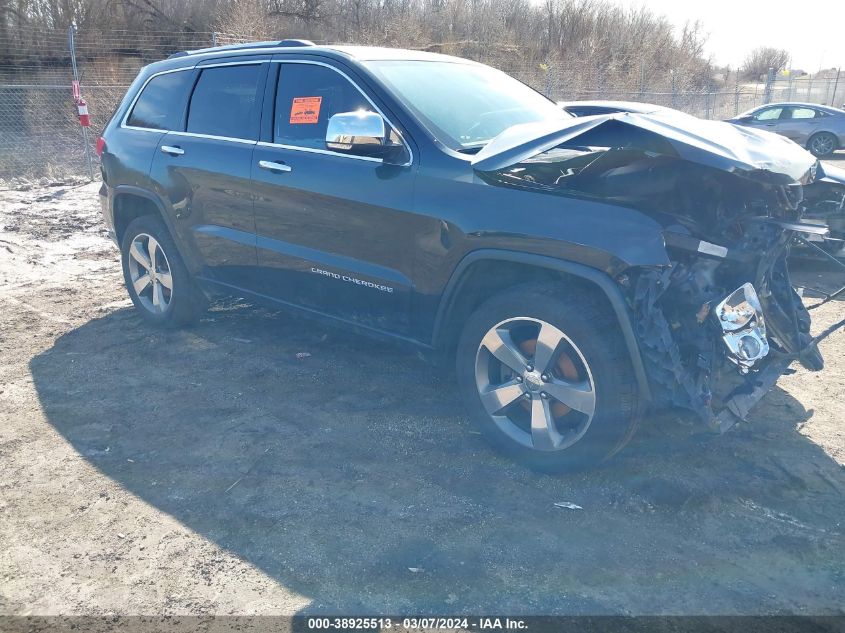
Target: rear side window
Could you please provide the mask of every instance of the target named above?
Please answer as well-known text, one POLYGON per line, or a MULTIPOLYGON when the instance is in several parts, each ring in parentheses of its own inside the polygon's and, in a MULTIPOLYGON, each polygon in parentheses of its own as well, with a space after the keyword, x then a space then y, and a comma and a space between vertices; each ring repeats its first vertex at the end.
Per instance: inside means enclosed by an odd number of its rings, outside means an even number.
POLYGON ((155 76, 147 83, 135 104, 127 121, 130 126, 161 130, 181 130, 185 104, 192 80, 193 74, 187 71, 178 71, 155 76))
POLYGON ((325 136, 328 119, 334 114, 362 110, 373 111, 372 106, 363 94, 343 76, 328 67, 310 64, 284 63, 281 67, 278 83, 275 116, 274 139, 276 143, 308 148, 325 149, 325 136))
POLYGON ((259 80, 266 67, 259 64, 219 67, 203 70, 190 101, 187 126, 187 132, 233 138, 257 140, 258 125, 256 108, 259 80))
POLYGON ((815 110, 811 108, 801 107, 796 107, 791 109, 791 119, 807 119, 816 118, 817 115, 815 110))

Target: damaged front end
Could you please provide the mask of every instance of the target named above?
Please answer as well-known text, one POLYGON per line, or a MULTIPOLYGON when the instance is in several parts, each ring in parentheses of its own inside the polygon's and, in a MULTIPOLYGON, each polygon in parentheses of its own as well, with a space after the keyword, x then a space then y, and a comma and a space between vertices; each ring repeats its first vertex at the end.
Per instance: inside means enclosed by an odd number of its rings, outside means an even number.
POLYGON ((793 143, 775 135, 680 115, 676 117, 620 114, 578 119, 570 122, 515 126, 496 138, 475 157, 474 167, 485 179, 500 185, 536 189, 555 194, 600 200, 644 212, 661 224, 670 265, 658 267, 631 267, 616 276, 631 309, 655 404, 691 409, 710 430, 724 431, 745 415, 795 359, 812 372, 822 369, 823 361, 810 330, 810 315, 791 283, 786 260, 796 236, 827 234, 827 228, 804 222, 804 188, 816 181, 817 160, 793 143))
POLYGON ((804 187, 804 199, 802 203, 802 215, 805 222, 815 224, 819 227, 827 229, 827 233, 808 234, 799 240, 800 249, 798 253, 807 257, 826 259, 837 259, 845 263, 845 170, 825 164, 818 173, 814 182, 804 187))

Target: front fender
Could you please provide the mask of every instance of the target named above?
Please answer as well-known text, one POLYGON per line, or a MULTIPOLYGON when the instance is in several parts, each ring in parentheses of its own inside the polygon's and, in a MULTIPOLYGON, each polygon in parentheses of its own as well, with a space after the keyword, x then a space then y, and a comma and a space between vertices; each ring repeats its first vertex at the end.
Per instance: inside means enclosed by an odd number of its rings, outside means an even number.
POLYGON ((468 254, 459 263, 448 282, 442 296, 435 320, 433 339, 434 348, 444 344, 445 326, 449 313, 462 289, 462 284, 466 278, 466 273, 470 266, 481 261, 491 261, 515 263, 567 274, 580 278, 596 286, 607 297, 623 335, 643 402, 650 402, 651 396, 648 381, 638 343, 634 330, 632 316, 619 287, 607 274, 586 265, 546 256, 495 249, 481 249, 468 254))

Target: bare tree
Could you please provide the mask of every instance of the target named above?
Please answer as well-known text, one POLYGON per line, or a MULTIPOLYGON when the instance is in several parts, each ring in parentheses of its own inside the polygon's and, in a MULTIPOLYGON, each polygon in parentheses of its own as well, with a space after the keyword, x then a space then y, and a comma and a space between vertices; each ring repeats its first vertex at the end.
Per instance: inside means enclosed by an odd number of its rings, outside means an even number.
POLYGON ((790 58, 789 52, 785 50, 772 47, 758 47, 751 52, 746 58, 740 70, 743 76, 750 79, 758 79, 767 74, 770 68, 776 72, 786 68, 790 58))
MULTIPOLYGON (((677 33, 667 19, 644 7, 626 8, 608 0, 367 0, 0 0, 0 58, 8 68, 23 58, 36 65, 50 64, 34 34, 52 30, 56 36, 55 55, 67 56, 62 33, 73 18, 80 27, 80 41, 92 43, 88 50, 81 46, 79 54, 82 61, 94 61, 119 69, 128 56, 142 64, 172 52, 210 45, 212 30, 222 32, 222 42, 299 37, 318 41, 343 42, 422 49, 469 57, 503 69, 534 86, 549 87, 567 98, 586 97, 610 87, 617 91, 635 92, 703 89, 711 85, 712 69, 703 52, 704 37, 698 24, 688 25, 677 33)), ((784 65, 785 57, 778 60, 763 56, 762 71, 784 65)))
POLYGON ((268 39, 271 35, 268 26, 268 8, 262 0, 232 0, 221 6, 216 23, 216 29, 234 35, 245 35, 260 40, 268 39))

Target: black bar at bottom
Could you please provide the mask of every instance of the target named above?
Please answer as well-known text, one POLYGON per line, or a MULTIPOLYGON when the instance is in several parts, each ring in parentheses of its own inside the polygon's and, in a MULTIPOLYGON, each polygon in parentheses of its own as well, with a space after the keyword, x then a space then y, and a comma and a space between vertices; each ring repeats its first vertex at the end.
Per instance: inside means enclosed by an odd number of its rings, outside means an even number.
POLYGON ((768 616, 531 616, 505 615, 467 616, 456 615, 440 616, 326 615, 266 616, 174 616, 0 616, 0 632, 7 633, 123 632, 128 633, 192 633, 199 630, 205 633, 248 632, 392 631, 399 633, 429 631, 515 631, 525 633, 807 633, 845 633, 845 615, 796 616, 792 615, 768 616))

